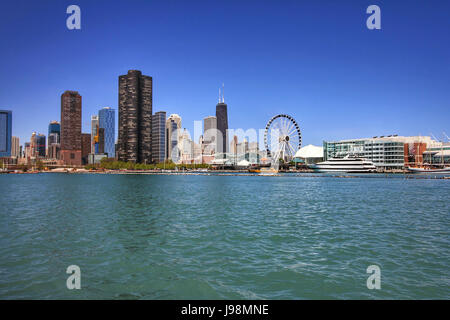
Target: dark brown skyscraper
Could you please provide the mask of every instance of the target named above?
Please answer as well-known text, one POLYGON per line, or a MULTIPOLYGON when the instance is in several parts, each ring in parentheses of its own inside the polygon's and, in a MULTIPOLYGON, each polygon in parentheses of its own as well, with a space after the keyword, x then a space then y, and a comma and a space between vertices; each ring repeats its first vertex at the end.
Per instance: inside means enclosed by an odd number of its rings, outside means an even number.
POLYGON ((65 165, 82 165, 82 151, 81 130, 82 124, 81 120, 82 108, 82 98, 77 91, 65 91, 61 97, 61 127, 60 142, 61 146, 60 155, 60 159, 63 160, 65 165))
POLYGON ((88 156, 91 151, 91 134, 86 133, 82 133, 82 160, 83 164, 87 164, 88 162, 88 156))
POLYGON ((123 75, 119 76, 119 111, 118 160, 123 161, 129 161, 139 163, 148 163, 152 162, 151 147, 152 149, 151 132, 152 124, 151 120, 152 116, 152 77, 143 75, 139 70, 129 70, 127 75, 123 75))
POLYGON ((219 101, 216 107, 216 117, 218 134, 221 134, 222 137, 218 139, 217 151, 225 153, 228 151, 228 125, 227 108, 227 104, 225 104, 222 90, 222 96, 220 96, 220 90, 219 92, 219 101))

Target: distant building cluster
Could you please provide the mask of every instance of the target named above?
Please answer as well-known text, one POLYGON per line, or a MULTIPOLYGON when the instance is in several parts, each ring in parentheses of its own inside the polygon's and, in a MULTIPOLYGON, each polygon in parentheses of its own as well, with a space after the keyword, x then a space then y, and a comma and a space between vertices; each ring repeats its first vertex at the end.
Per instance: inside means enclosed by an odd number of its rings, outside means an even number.
POLYGON ((353 155, 364 158, 373 162, 378 169, 383 170, 402 169, 409 166, 421 166, 427 164, 437 165, 438 164, 446 164, 450 163, 450 142, 439 142, 428 136, 407 136, 389 135, 387 136, 377 136, 370 138, 357 139, 328 142, 323 142, 324 156, 324 161, 334 157, 341 158, 349 155, 353 155))
MULTIPOLYGON (((224 100, 223 91, 216 106, 216 115, 204 118, 204 134, 200 138, 198 143, 192 141, 188 131, 182 128, 182 118, 176 114, 167 115, 166 111, 159 111, 153 114, 153 79, 138 70, 129 70, 127 74, 118 76, 119 84, 118 115, 117 123, 115 109, 108 107, 101 108, 96 115, 91 115, 90 133, 82 133, 82 95, 77 91, 66 90, 61 96, 60 121, 50 121, 47 136, 41 133, 32 132, 29 142, 20 145, 19 138, 12 136, 12 111, 0 110, 0 157, 14 164, 35 164, 40 161, 50 166, 79 166, 98 163, 104 158, 113 158, 120 161, 139 163, 159 163, 170 160, 176 163, 212 163, 217 157, 225 159, 229 150, 228 139, 228 122, 227 105, 224 100), (118 136, 116 141, 116 122, 118 126, 118 136)), ((241 150, 244 154, 248 147, 241 150)))

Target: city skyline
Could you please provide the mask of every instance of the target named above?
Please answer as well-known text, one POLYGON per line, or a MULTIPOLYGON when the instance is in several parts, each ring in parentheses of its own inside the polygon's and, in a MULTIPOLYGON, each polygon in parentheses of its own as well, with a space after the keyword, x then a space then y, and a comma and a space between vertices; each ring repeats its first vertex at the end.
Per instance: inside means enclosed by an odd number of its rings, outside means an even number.
POLYGON ((13 3, 4 4, 8 15, 1 23, 0 33, 9 45, 0 54, 5 64, 0 79, 3 90, 0 108, 13 111, 13 135, 27 142, 32 131, 45 133, 48 119, 59 119, 57 96, 69 88, 79 91, 84 97, 82 132, 89 132, 89 116, 105 105, 118 110, 116 76, 131 68, 142 70, 155 79, 154 109, 182 115, 185 128, 193 133, 193 120, 200 120, 214 112, 211 102, 216 100, 218 86, 225 82, 227 89, 226 97, 232 109, 228 118, 230 128, 262 128, 270 117, 278 113, 291 114, 297 119, 304 133, 304 143, 320 145, 323 141, 365 136, 396 134, 409 135, 439 135, 448 129, 450 90, 447 78, 449 45, 443 40, 450 29, 450 23, 441 15, 450 9, 449 3, 422 4, 416 1, 409 2, 407 10, 399 3, 380 2, 383 14, 383 28, 377 32, 365 28, 365 5, 292 3, 277 7, 269 3, 256 5, 257 15, 246 15, 254 7, 249 4, 239 4, 240 14, 234 13, 238 2, 223 4, 200 2, 190 6, 179 2, 170 7, 162 3, 137 3, 132 7, 117 2, 107 6, 80 0, 83 18, 81 31, 69 31, 64 25, 65 4, 28 3, 25 11, 13 3), (212 18, 217 12, 235 17, 233 24, 216 25, 212 18), (151 42, 136 40, 152 30, 158 30, 151 42), (41 17, 38 28, 33 28, 33 15, 41 17), (181 18, 184 14, 191 14, 198 23, 181 18), (114 20, 123 20, 122 15, 128 24, 114 25, 114 20), (272 22, 270 27, 262 24, 269 16, 272 22), (166 37, 187 40, 166 42, 166 37), (11 27, 15 27, 17 37, 11 37, 11 27), (181 44, 189 49, 179 53, 181 44), (157 17, 160 12, 164 14, 164 21, 157 17), (94 43, 92 50, 84 50, 94 43), (29 76, 17 78, 25 72, 29 76), (334 39, 339 32, 339 43, 334 39), (20 58, 13 52, 21 52, 20 58), (427 24, 430 19, 436 23, 427 24))

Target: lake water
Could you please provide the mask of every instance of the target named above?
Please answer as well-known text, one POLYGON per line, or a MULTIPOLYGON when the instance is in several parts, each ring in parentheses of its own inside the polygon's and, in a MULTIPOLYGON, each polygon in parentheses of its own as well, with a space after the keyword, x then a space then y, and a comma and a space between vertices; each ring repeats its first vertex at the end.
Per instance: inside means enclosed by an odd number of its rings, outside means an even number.
POLYGON ((279 177, 239 176, 48 174, 0 175, 0 299, 7 299, 319 299, 397 299, 450 299, 450 209, 450 181, 376 177, 350 179, 328 177, 283 176, 279 177), (365 284, 369 275, 365 272, 369 265, 378 265, 381 270, 381 290, 369 290, 365 284), (66 286, 68 265, 78 265, 81 270, 81 290, 69 290, 66 286))

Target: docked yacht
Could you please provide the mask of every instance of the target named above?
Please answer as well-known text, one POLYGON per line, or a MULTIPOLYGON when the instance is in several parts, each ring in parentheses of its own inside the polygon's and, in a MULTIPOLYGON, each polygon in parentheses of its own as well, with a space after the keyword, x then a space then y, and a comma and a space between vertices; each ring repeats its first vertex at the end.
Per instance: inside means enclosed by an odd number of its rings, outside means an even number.
POLYGON ((308 167, 316 172, 333 172, 356 173, 365 173, 376 172, 376 166, 370 161, 364 158, 348 155, 343 158, 332 158, 326 161, 315 164, 308 165, 308 167))
POLYGON ((407 167, 407 169, 409 173, 422 174, 450 174, 450 167, 438 168, 421 168, 407 167))

